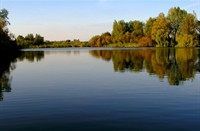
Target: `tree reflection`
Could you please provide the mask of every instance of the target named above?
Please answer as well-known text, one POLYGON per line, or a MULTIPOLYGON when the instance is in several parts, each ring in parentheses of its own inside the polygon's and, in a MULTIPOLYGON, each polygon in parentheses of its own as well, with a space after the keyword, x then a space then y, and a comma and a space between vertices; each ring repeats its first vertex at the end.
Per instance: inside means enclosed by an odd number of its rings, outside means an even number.
POLYGON ((44 57, 44 52, 42 51, 25 51, 20 53, 22 54, 18 57, 19 61, 28 60, 30 62, 41 61, 44 57))
POLYGON ((11 82, 12 78, 10 76, 10 71, 14 69, 15 69, 15 65, 16 59, 19 54, 16 53, 8 55, 8 54, 4 52, 3 54, 1 51, 0 56, 0 62, 1 60, 0 65, 0 101, 3 100, 3 92, 10 92, 11 90, 11 82))
POLYGON ((4 100, 3 99, 3 92, 10 92, 11 90, 11 85, 12 77, 10 76, 10 72, 15 69, 15 64, 17 60, 22 61, 26 59, 27 60, 30 62, 39 61, 43 59, 44 57, 44 52, 38 51, 31 52, 27 51, 23 52, 21 52, 8 55, 8 54, 4 52, 3 54, 1 51, 0 56, 0 87, 0 101, 4 100))
POLYGON ((151 75, 157 75, 157 76, 161 81, 167 76, 168 81, 170 85, 179 85, 183 83, 183 81, 194 79, 196 72, 200 72, 200 51, 199 49, 189 48, 176 48, 178 49, 170 48, 157 48, 153 49, 146 49, 124 50, 98 50, 90 51, 90 54, 96 58, 101 58, 104 60, 108 61, 112 60, 113 61, 114 71, 117 72, 123 72, 127 71, 140 72, 144 70, 144 69, 151 75))

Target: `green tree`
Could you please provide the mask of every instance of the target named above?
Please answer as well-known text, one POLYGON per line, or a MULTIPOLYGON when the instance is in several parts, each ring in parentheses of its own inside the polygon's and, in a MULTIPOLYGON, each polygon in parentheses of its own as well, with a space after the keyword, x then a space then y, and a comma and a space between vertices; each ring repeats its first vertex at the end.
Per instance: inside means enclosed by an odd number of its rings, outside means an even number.
POLYGON ((106 32, 102 34, 101 37, 102 40, 101 41, 102 46, 107 45, 111 43, 112 43, 112 41, 111 34, 108 32, 106 32))
POLYGON ((7 26, 9 24, 10 24, 8 20, 8 11, 6 9, 2 9, 1 11, 0 9, 0 51, 8 52, 9 51, 11 53, 17 50, 16 42, 13 39, 13 35, 10 34, 8 29, 7 26))
POLYGON ((25 36, 25 40, 34 41, 34 35, 32 34, 27 34, 29 35, 25 36))
POLYGON ((16 39, 18 46, 23 47, 25 43, 24 42, 25 38, 21 35, 19 35, 16 39))
POLYGON ((21 47, 22 48, 27 48, 37 46, 44 44, 44 37, 40 36, 42 35, 36 34, 35 36, 32 34, 28 34, 28 35, 24 37, 20 35, 17 37, 16 42, 17 40, 17 45, 21 47))
MULTIPOLYGON (((145 37, 148 37, 150 41, 152 47, 155 42, 152 40, 152 28, 153 28, 153 25, 156 20, 156 18, 152 18, 151 16, 147 21, 144 27, 144 34, 145 34, 145 37)), ((147 39, 147 38, 146 39, 147 39)))
POLYGON ((23 41, 24 41, 24 37, 21 35, 19 35, 16 40, 20 42, 23 41))
POLYGON ((176 43, 177 45, 177 41, 176 36, 178 30, 182 23, 182 22, 187 14, 187 11, 180 9, 180 7, 173 7, 175 8, 171 8, 168 12, 167 19, 169 20, 170 26, 170 36, 172 39, 172 45, 173 47, 176 43))
POLYGON ((97 46, 97 41, 102 37, 99 35, 95 35, 97 36, 94 36, 90 39, 88 43, 90 45, 88 46, 95 47, 97 46))
POLYGON ((103 33, 100 37, 100 35, 97 35, 93 37, 89 40, 89 45, 93 47, 102 47, 107 45, 111 43, 112 43, 111 34, 108 32, 103 33))
POLYGON ((8 30, 6 26, 9 24, 8 19, 8 11, 6 9, 2 9, 1 11, 0 9, 0 36, 1 44, 9 42, 10 38, 8 32, 8 30))
POLYGON ((112 38, 113 42, 114 43, 123 43, 123 36, 127 31, 128 27, 127 23, 123 20, 118 21, 117 23, 116 19, 113 24, 112 38))
POLYGON ((177 37, 178 45, 176 46, 181 47, 196 47, 194 46, 198 45, 198 21, 195 15, 193 14, 187 14, 184 19, 181 26, 180 27, 177 33, 177 37))
POLYGON ((1 9, 3 10, 0 10, 0 27, 1 29, 9 24, 10 24, 8 20, 8 16, 9 12, 5 9, 1 9))
POLYGON ((156 46, 159 47, 168 47, 169 45, 169 36, 170 30, 169 23, 165 17, 163 13, 161 13, 157 18, 153 25, 152 29, 152 33, 151 35, 152 39, 156 41, 156 46))
POLYGON ((126 32, 123 36, 122 40, 124 44, 125 43, 129 43, 130 42, 131 34, 130 32, 126 32))
POLYGON ((178 43, 177 47, 195 47, 198 43, 197 42, 199 41, 195 40, 195 39, 193 35, 184 34, 182 35, 177 37, 178 43))
POLYGON ((143 29, 144 23, 143 23, 140 21, 135 20, 135 21, 126 22, 123 20, 119 20, 121 21, 114 21, 113 26, 112 37, 113 43, 126 43, 133 42, 138 43, 139 39, 143 37, 144 35, 143 29))
POLYGON ((43 37, 38 34, 36 34, 36 35, 33 42, 34 45, 39 45, 44 43, 44 37, 43 37))
POLYGON ((144 27, 144 31, 145 35, 146 36, 150 38, 151 38, 152 31, 153 25, 156 20, 156 18, 154 18, 150 17, 147 21, 144 27))
POLYGON ((143 28, 144 24, 140 21, 134 20, 136 21, 130 21, 129 24, 130 26, 129 27, 131 35, 131 37, 130 40, 131 38, 130 42, 133 42, 138 43, 139 39, 143 37, 144 35, 143 28))

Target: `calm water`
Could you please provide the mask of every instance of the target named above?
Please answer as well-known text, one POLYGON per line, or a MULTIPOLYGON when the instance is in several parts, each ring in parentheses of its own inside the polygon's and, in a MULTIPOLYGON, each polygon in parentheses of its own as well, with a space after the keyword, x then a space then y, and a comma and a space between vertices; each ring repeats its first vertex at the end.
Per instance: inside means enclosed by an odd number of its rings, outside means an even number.
POLYGON ((1 99, 0 104, 0 131, 76 131, 80 130, 89 131, 146 131, 200 131, 200 49, 116 49, 101 49, 73 48, 71 49, 53 49, 27 50, 22 53, 16 60, 9 63, 10 67, 0 76, 0 95, 1 99))

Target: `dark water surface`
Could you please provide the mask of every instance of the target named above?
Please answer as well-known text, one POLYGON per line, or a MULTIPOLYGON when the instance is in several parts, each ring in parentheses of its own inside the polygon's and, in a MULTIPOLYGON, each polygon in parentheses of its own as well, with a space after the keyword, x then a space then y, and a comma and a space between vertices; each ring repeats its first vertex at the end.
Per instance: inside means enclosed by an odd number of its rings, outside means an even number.
POLYGON ((0 131, 83 131, 164 131, 200 131, 200 50, 191 48, 187 49, 164 49, 160 48, 156 49, 103 49, 71 48, 69 49, 51 49, 25 50, 16 60, 11 62, 9 67, 4 73, 0 74, 0 131))

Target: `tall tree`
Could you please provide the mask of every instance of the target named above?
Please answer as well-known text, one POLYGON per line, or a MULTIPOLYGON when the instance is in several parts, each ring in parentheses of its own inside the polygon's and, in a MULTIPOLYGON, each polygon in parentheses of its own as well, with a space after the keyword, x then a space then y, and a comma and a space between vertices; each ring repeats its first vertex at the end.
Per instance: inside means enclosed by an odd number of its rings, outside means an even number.
POLYGON ((7 25, 10 24, 8 20, 8 11, 6 9, 2 9, 1 11, 0 9, 0 50, 5 52, 9 50, 9 51, 13 51, 16 50, 17 46, 16 47, 16 43, 17 42, 13 41, 13 35, 9 34, 9 29, 8 31, 7 25))
POLYGON ((128 28, 126 22, 123 20, 118 21, 117 23, 116 19, 113 24, 112 39, 114 44, 115 43, 122 43, 123 42, 122 38, 123 40, 123 35, 126 33, 128 28))
POLYGON ((38 34, 36 34, 33 42, 34 45, 39 45, 44 43, 44 37, 43 37, 38 34))
POLYGON ((146 36, 150 38, 151 38, 151 36, 153 25, 156 20, 156 18, 154 18, 150 17, 147 21, 144 27, 144 31, 145 35, 146 36))
POLYGON ((177 39, 179 43, 178 42, 178 46, 185 47, 195 47, 198 43, 198 21, 195 15, 196 14, 190 14, 190 13, 186 15, 177 33, 177 39))
POLYGON ((171 8, 168 12, 167 19, 169 20, 170 26, 170 30, 171 28, 170 33, 170 37, 172 38, 172 42, 175 44, 173 45, 177 44, 176 35, 178 30, 181 25, 183 20, 187 14, 187 11, 180 9, 180 7, 173 7, 175 8, 171 8))
POLYGON ((136 21, 131 21, 130 20, 129 25, 131 36, 130 40, 131 38, 130 42, 134 42, 138 43, 139 39, 143 37, 144 34, 143 29, 144 25, 143 22, 135 20, 136 21))
POLYGON ((159 47, 168 47, 169 45, 169 36, 170 30, 169 23, 165 17, 163 13, 160 13, 160 14, 157 18, 153 25, 152 30, 152 35, 151 33, 152 39, 156 41, 156 46, 159 47))
POLYGON ((8 11, 6 9, 2 9, 1 11, 0 9, 0 27, 1 29, 9 24, 10 24, 8 20, 8 11))

